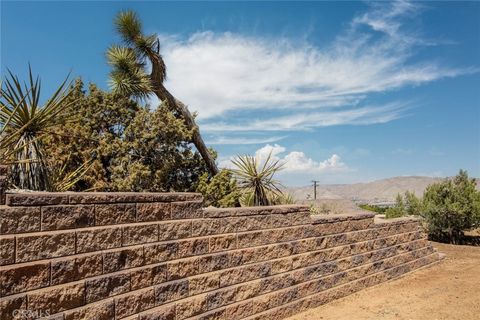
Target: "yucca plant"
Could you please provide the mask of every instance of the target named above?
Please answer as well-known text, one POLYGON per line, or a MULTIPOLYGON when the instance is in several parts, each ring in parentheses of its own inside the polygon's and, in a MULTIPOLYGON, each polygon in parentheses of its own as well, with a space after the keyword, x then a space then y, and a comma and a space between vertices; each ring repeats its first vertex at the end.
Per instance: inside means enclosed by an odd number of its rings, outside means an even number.
POLYGON ((237 156, 237 158, 232 160, 233 165, 237 168, 231 170, 237 180, 239 187, 244 190, 243 202, 255 206, 265 206, 274 204, 273 198, 281 195, 280 182, 274 179, 274 175, 280 170, 282 169, 282 164, 272 158, 270 153, 262 165, 257 158, 248 155, 242 156, 237 156))
POLYGON ((30 66, 28 82, 22 85, 17 76, 8 70, 9 77, 2 83, 0 102, 0 120, 3 162, 12 164, 11 170, 12 180, 16 187, 24 189, 37 190, 51 190, 52 186, 49 182, 48 171, 45 154, 41 142, 42 137, 48 133, 50 129, 72 119, 71 106, 75 101, 66 102, 70 92, 68 76, 44 105, 40 103, 41 82, 37 76, 34 80, 30 66))
POLYGON ((114 45, 109 48, 106 54, 109 64, 113 67, 110 76, 110 85, 113 92, 122 95, 131 96, 143 99, 154 93, 160 101, 166 102, 171 111, 183 119, 188 129, 192 131, 192 141, 205 162, 212 177, 219 172, 213 156, 205 144, 193 116, 186 105, 171 94, 163 84, 166 78, 166 67, 160 52, 160 43, 156 34, 147 35, 143 34, 141 21, 133 11, 125 11, 118 14, 114 22, 118 33, 123 41, 123 46, 114 45), (147 61, 151 67, 151 71, 147 71, 147 61))

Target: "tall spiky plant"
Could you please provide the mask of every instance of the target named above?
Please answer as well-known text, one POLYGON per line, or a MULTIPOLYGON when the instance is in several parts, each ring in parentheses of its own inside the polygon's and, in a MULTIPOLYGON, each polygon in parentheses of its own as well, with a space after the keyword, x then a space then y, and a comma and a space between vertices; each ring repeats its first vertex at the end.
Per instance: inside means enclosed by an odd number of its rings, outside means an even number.
POLYGON ((68 76, 45 104, 40 105, 40 96, 41 84, 39 78, 34 78, 29 66, 29 81, 22 86, 17 76, 8 70, 9 77, 2 83, 0 103, 0 124, 2 141, 8 142, 2 144, 3 162, 10 162, 12 166, 12 175, 14 183, 20 188, 34 190, 51 190, 44 151, 40 140, 45 134, 49 134, 49 129, 65 122, 71 115, 66 111, 74 101, 66 103, 70 90, 67 82, 68 76))
POLYGON ((156 34, 148 35, 143 34, 141 21, 133 11, 125 11, 118 14, 115 20, 115 26, 124 43, 124 46, 113 45, 109 48, 106 55, 109 63, 112 67, 110 75, 110 84, 113 91, 119 94, 141 98, 145 98, 153 93, 162 101, 166 101, 170 110, 182 117, 188 129, 192 131, 192 141, 204 160, 211 175, 215 175, 219 172, 214 158, 206 146, 204 142, 194 118, 185 104, 176 98, 165 88, 164 83, 166 76, 166 67, 160 52, 160 43, 156 34), (146 67, 147 60, 151 66, 151 72, 148 74, 146 67))
POLYGON ((244 191, 244 195, 247 199, 247 203, 257 206, 265 206, 274 204, 272 197, 278 196, 282 194, 280 187, 281 186, 280 182, 274 179, 275 174, 282 169, 282 164, 272 158, 270 153, 262 165, 255 157, 247 155, 243 156, 239 156, 231 162, 235 165, 236 169, 231 169, 238 183, 238 186, 244 191))

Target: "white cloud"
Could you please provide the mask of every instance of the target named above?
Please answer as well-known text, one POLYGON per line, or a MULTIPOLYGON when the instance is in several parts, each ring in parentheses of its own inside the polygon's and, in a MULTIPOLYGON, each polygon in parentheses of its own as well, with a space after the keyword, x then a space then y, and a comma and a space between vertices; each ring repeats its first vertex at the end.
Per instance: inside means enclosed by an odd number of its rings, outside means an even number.
MULTIPOLYGON (((287 149, 279 144, 267 144, 255 151, 255 157, 259 163, 263 163, 270 156, 272 161, 279 161, 279 163, 283 165, 282 169, 279 173, 279 176, 295 173, 296 174, 307 174, 313 176, 320 174, 327 174, 343 172, 347 172, 351 170, 341 159, 339 155, 333 153, 329 158, 322 161, 316 161, 313 159, 308 157, 304 152, 298 151, 291 151, 286 153, 287 149)), ((232 168, 231 159, 224 159, 220 161, 220 167, 232 168)))
POLYGON ((270 143, 279 141, 285 138, 285 136, 276 136, 265 138, 255 138, 237 137, 217 136, 205 142, 209 145, 240 145, 259 144, 270 143))
POLYGON ((449 68, 432 61, 410 62, 415 47, 427 43, 413 32, 404 32, 404 21, 418 12, 420 6, 404 1, 374 4, 370 10, 353 18, 349 28, 340 33, 334 42, 328 46, 320 48, 302 40, 262 38, 230 33, 197 32, 185 39, 169 35, 162 37, 162 50, 168 69, 167 87, 178 97, 190 106, 191 110, 199 112, 198 118, 204 131, 250 131, 297 130, 343 124, 367 124, 388 122, 403 116, 406 108, 413 103, 402 101, 393 101, 380 105, 368 105, 367 100, 372 94, 425 83, 447 77, 454 77, 464 73, 478 71, 470 68, 462 69, 449 68), (269 110, 258 114, 252 119, 252 110, 269 110))

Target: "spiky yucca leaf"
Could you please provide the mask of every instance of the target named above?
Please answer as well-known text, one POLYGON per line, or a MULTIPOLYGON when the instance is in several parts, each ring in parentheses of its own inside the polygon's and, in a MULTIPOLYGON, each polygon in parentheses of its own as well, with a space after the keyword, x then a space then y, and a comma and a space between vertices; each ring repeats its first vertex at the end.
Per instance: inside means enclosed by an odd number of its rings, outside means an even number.
POLYGON ((123 11, 118 14, 114 22, 114 23, 119 34, 121 35, 124 42, 130 45, 133 45, 138 37, 142 36, 142 25, 140 20, 135 12, 131 11, 123 11))
POLYGON ((38 76, 35 81, 29 66, 29 81, 22 86, 17 76, 9 71, 9 77, 2 83, 1 94, 0 124, 2 128, 2 140, 8 141, 7 149, 12 158, 13 166, 12 175, 14 180, 20 188, 36 190, 49 190, 48 172, 40 140, 44 135, 49 133, 49 129, 63 123, 69 119, 74 101, 66 102, 71 90, 67 84, 68 76, 45 104, 40 105, 40 95, 41 85, 38 76))
POLYGON ((279 160, 273 160, 270 153, 264 162, 263 165, 258 162, 256 158, 248 155, 243 156, 239 156, 231 162, 238 168, 231 170, 238 182, 239 187, 243 189, 246 193, 250 193, 253 195, 248 197, 248 202, 252 202, 254 206, 263 206, 272 204, 271 195, 277 195, 281 194, 280 186, 280 182, 274 179, 273 177, 278 171, 282 169, 282 164, 279 163, 279 160))

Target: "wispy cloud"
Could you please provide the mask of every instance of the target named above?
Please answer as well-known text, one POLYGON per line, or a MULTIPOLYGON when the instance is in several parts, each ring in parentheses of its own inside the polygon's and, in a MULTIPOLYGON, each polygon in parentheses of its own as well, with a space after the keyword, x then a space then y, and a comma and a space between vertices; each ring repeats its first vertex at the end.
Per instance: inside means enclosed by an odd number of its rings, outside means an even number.
POLYGON ((254 138, 238 137, 218 136, 211 139, 207 140, 207 144, 212 145, 241 145, 260 144, 271 143, 279 141, 285 138, 285 136, 277 136, 265 138, 254 138))
POLYGON ((419 36, 417 30, 406 30, 405 24, 422 9, 419 5, 406 1, 373 3, 369 10, 354 17, 348 27, 339 34, 333 43, 325 47, 319 48, 305 41, 282 38, 261 38, 239 34, 204 31, 195 33, 186 38, 169 35, 164 36, 162 51, 168 67, 169 77, 166 86, 198 113, 198 118, 204 131, 279 131, 308 130, 316 127, 349 124, 355 125, 385 123, 402 117, 413 101, 392 101, 379 105, 371 105, 367 99, 373 95, 409 86, 419 85, 440 79, 478 71, 472 68, 455 68, 441 65, 431 60, 411 62, 418 46, 433 44, 419 36))

